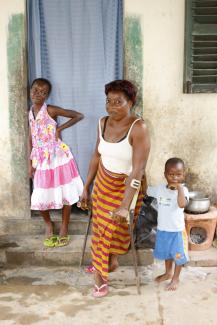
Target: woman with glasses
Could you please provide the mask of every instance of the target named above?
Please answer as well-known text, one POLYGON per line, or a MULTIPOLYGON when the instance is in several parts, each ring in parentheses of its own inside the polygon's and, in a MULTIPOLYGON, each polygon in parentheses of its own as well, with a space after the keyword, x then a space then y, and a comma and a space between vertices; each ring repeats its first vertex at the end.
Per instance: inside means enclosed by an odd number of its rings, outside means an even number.
MULTIPOLYGON (((92 256, 92 266, 87 267, 87 272, 94 272, 95 284, 93 291, 93 297, 102 297, 108 294, 108 273, 114 271, 118 266, 118 255, 125 254, 128 250, 130 242, 130 235, 128 231, 127 219, 130 205, 136 191, 133 183, 141 184, 142 178, 148 157, 150 146, 148 132, 144 121, 133 113, 132 109, 136 101, 136 95, 137 91, 134 85, 130 82, 126 80, 116 80, 105 85, 106 103, 106 108, 108 115, 99 120, 98 131, 98 136, 94 153, 90 162, 87 178, 80 201, 80 204, 83 209, 89 208, 91 199, 93 224, 92 227, 92 240, 91 244, 92 256), (94 182, 91 198, 90 195, 90 186, 94 182)), ((135 220, 141 206, 142 198, 142 192, 140 188, 135 211, 135 220)))

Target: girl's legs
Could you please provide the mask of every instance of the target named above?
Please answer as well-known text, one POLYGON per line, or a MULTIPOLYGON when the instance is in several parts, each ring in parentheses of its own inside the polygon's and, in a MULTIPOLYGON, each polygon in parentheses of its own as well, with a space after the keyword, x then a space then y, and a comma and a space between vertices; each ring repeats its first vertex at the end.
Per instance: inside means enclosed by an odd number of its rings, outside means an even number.
POLYGON ((41 214, 44 220, 46 226, 46 230, 45 233, 46 237, 50 237, 53 236, 53 224, 50 218, 49 210, 45 210, 47 211, 40 211, 41 214))
POLYGON ((68 234, 68 228, 70 217, 71 210, 71 206, 69 205, 64 205, 62 209, 62 224, 61 226, 59 235, 62 237, 63 236, 67 236, 68 234))
POLYGON ((172 272, 173 260, 165 260, 165 273, 155 278, 155 281, 159 283, 163 281, 165 281, 172 278, 172 272))
POLYGON ((173 276, 171 281, 167 287, 166 286, 166 290, 173 291, 177 289, 179 282, 179 278, 182 267, 182 265, 175 265, 175 268, 173 276))

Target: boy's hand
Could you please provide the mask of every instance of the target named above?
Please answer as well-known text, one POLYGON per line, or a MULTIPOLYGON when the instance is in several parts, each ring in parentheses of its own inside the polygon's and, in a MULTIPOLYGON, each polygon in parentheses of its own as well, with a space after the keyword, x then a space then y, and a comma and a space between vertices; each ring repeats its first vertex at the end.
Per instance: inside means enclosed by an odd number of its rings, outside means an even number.
POLYGON ((182 187, 183 187, 182 183, 177 183, 179 182, 175 183, 172 183, 168 184, 168 188, 172 190, 177 190, 182 187))

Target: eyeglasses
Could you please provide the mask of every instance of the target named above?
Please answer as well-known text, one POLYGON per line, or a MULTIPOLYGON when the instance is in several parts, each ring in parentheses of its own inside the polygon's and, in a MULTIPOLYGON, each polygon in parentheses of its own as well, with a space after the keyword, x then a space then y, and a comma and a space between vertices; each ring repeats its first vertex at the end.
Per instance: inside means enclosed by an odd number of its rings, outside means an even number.
POLYGON ((48 95, 48 91, 42 90, 38 90, 33 88, 32 90, 31 88, 31 93, 34 95, 39 95, 43 97, 47 97, 48 95))
POLYGON ((107 98, 106 101, 106 105, 112 105, 117 107, 122 106, 127 103, 127 101, 122 99, 114 99, 114 100, 107 98))

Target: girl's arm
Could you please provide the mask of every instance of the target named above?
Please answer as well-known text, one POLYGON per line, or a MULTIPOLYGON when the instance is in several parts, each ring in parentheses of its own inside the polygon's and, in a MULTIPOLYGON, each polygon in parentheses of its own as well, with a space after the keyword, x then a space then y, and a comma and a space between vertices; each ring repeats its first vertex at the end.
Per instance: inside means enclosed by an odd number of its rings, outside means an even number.
POLYGON ((132 200, 136 190, 130 186, 131 182, 134 179, 141 181, 143 176, 147 161, 150 149, 150 143, 149 134, 146 126, 143 121, 141 121, 136 123, 136 124, 132 130, 131 135, 133 151, 132 168, 132 172, 128 177, 126 183, 126 187, 123 200, 120 207, 115 210, 115 215, 119 216, 121 221, 121 217, 126 217, 132 200))
POLYGON ((32 166, 32 162, 30 158, 30 156, 32 149, 32 140, 31 131, 29 127, 29 134, 28 149, 28 159, 29 163, 28 165, 29 177, 32 178, 34 173, 34 168, 32 166))
POLYGON ((48 112, 51 117, 55 119, 56 118, 59 116, 70 118, 68 121, 63 124, 58 126, 57 128, 56 135, 57 139, 59 136, 61 131, 65 129, 70 127, 78 122, 84 118, 84 115, 81 113, 73 110, 69 110, 65 109, 55 106, 50 106, 49 104, 48 108, 48 112))

